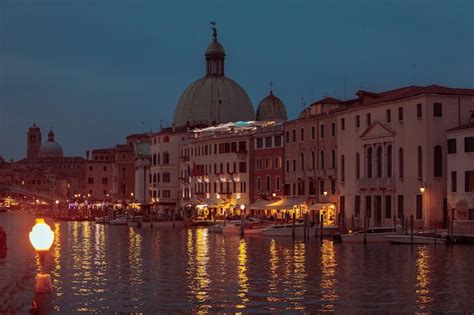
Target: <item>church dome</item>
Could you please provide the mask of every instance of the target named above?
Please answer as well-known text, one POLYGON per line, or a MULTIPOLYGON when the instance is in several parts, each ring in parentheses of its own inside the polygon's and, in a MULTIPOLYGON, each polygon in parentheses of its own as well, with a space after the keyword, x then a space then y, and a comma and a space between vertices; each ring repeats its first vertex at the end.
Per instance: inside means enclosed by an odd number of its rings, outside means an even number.
POLYGON ((278 120, 282 121, 287 120, 287 115, 286 108, 284 104, 278 97, 274 96, 272 92, 270 92, 270 95, 264 98, 259 104, 256 115, 256 121, 273 120, 278 120))
POLYGON ((51 130, 48 134, 48 141, 42 144, 39 150, 39 157, 62 157, 63 155, 63 150, 61 146, 54 140, 54 132, 51 130))
POLYGON ((217 32, 215 26, 213 28, 213 40, 205 51, 206 65, 206 75, 202 78, 195 81, 188 86, 182 94, 177 104, 174 115, 173 124, 177 127, 188 125, 190 126, 201 125, 211 125, 230 122, 254 120, 255 114, 251 101, 244 89, 237 83, 224 75, 224 66, 225 52, 223 47, 217 40, 217 32))

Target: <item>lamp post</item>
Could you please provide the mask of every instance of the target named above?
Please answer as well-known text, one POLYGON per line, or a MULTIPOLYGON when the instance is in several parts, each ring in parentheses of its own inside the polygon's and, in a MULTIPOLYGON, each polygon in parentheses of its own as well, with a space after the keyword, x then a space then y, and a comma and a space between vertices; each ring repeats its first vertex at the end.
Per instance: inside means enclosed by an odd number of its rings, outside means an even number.
POLYGON ((240 233, 242 238, 244 235, 244 225, 245 213, 244 215, 245 211, 245 205, 243 204, 240 205, 241 215, 241 226, 240 233))
POLYGON ((54 234, 49 225, 42 218, 38 218, 29 235, 29 238, 32 245, 39 257, 39 265, 40 269, 35 278, 35 298, 31 306, 32 313, 43 311, 48 314, 48 307, 49 307, 44 299, 46 294, 50 293, 52 291, 52 287, 50 275, 44 271, 44 267, 46 255, 54 241, 54 234))

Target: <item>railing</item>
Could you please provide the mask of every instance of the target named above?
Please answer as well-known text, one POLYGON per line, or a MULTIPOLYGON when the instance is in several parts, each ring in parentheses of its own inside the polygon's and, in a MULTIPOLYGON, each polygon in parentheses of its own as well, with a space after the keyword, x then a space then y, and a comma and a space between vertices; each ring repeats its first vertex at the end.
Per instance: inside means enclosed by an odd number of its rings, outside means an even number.
POLYGON ((359 189, 363 189, 367 190, 373 189, 390 190, 394 190, 395 188, 395 180, 392 178, 363 178, 358 180, 358 183, 359 189))
POLYGON ((326 176, 331 177, 336 177, 336 169, 332 168, 331 169, 327 169, 325 170, 326 176))

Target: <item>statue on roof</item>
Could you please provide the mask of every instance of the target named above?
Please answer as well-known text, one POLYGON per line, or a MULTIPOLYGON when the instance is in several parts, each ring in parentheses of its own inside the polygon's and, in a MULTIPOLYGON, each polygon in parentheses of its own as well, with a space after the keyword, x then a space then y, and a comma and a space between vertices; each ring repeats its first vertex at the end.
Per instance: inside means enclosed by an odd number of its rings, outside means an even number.
POLYGON ((211 29, 212 27, 213 35, 213 40, 217 41, 217 32, 216 23, 215 21, 211 21, 210 24, 212 25, 211 29))

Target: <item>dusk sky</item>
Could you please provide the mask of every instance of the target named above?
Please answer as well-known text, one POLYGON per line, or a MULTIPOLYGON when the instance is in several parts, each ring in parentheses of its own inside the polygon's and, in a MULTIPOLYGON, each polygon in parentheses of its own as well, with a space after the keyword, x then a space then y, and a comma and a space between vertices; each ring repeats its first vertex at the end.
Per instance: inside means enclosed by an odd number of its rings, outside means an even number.
POLYGON ((453 87, 474 88, 474 1, 431 2, 427 1, 335 1, 322 3, 314 1, 187 1, 103 0, 99 1, 77 0, 0 0, 0 157, 18 159, 26 156, 26 134, 28 127, 35 123, 42 128, 44 142, 51 125, 66 155, 85 155, 85 150, 113 146, 124 141, 127 134, 159 129, 161 120, 164 127, 171 124, 174 108, 183 90, 193 81, 204 75, 204 52, 211 39, 210 21, 216 20, 219 40, 226 49, 226 75, 235 80, 247 91, 255 108, 269 90, 268 82, 273 80, 275 94, 285 102, 290 118, 294 118, 302 108, 301 98, 308 104, 327 95, 350 99, 359 88, 374 91, 381 91, 414 84, 423 85, 437 84, 453 87))

